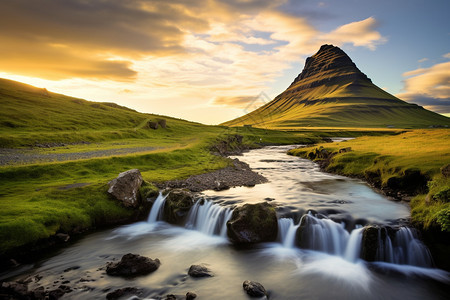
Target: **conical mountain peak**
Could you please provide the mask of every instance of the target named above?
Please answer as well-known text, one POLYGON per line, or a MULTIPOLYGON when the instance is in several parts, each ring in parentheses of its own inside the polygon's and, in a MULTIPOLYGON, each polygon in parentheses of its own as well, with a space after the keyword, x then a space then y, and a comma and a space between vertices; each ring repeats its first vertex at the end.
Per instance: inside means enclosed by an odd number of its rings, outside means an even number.
POLYGON ((323 81, 334 81, 351 80, 355 81, 358 79, 371 81, 367 76, 360 71, 348 55, 338 47, 326 44, 321 46, 318 52, 312 56, 307 58, 304 69, 298 76, 290 86, 297 85, 298 82, 302 82, 308 85, 307 87, 316 86, 323 83, 323 81))
POLYGON ((317 53, 306 59, 305 65, 302 71, 287 89, 270 102, 252 112, 241 117, 224 123, 226 126, 247 125, 258 127, 289 130, 306 127, 361 127, 388 128, 395 127, 410 128, 434 126, 450 126, 450 119, 401 100, 376 86, 365 74, 361 72, 346 53, 339 48, 332 45, 322 45, 317 53))

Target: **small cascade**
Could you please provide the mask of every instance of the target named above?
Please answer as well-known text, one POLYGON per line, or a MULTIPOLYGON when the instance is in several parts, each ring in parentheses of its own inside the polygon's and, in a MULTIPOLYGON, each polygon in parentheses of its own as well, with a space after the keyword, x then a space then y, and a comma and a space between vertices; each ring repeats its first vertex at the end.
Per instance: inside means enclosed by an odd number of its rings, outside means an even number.
POLYGON ((360 258, 361 248, 362 237, 363 227, 359 227, 361 228, 354 229, 351 233, 349 237, 344 255, 344 258, 348 261, 354 262, 360 258))
POLYGON ((303 216, 301 223, 304 228, 302 231, 301 242, 301 247, 304 248, 328 253, 343 256, 346 251, 349 234, 345 229, 343 224, 339 224, 329 219, 319 219, 309 214, 303 216))
POLYGON ((163 196, 161 192, 160 192, 151 209, 147 222, 150 223, 155 223, 158 221, 162 220, 163 216, 164 205, 167 195, 163 196))
POLYGON ((379 261, 394 262, 394 255, 393 250, 392 241, 390 237, 386 228, 380 228, 378 231, 378 246, 375 258, 376 261, 379 261))
POLYGON ((227 230, 226 225, 227 221, 231 218, 232 212, 231 208, 227 208, 209 201, 203 200, 198 200, 190 210, 187 217, 186 228, 190 229, 194 229, 203 233, 207 235, 218 235, 224 237, 226 237, 227 230))
POLYGON ((300 224, 295 225, 293 219, 289 218, 280 218, 278 221, 278 227, 279 231, 278 236, 283 246, 287 248, 294 248, 295 244, 295 240, 297 229, 299 228, 300 224))
MULTIPOLYGON (((396 231, 390 228, 374 226, 353 229, 350 234, 344 229, 344 224, 340 224, 328 219, 320 219, 310 214, 302 216, 301 227, 300 244, 301 248, 310 249, 344 257, 348 261, 355 262, 361 257, 369 260, 423 267, 431 267, 433 263, 430 253, 426 246, 418 239, 414 229, 403 227, 396 231), (360 256, 364 244, 363 237, 363 232, 370 227, 373 237, 374 244, 370 244, 371 237, 365 247, 373 248, 373 256, 365 257, 360 256)), ((289 239, 289 247, 293 247, 296 232, 298 227, 295 227, 292 219, 279 219, 279 235, 283 244, 288 246, 287 242, 289 239), (292 229, 293 233, 288 233, 292 229), (288 238, 289 234, 293 235, 288 238)))
POLYGON ((406 227, 402 227, 396 232, 395 243, 394 247, 398 254, 395 258, 395 263, 400 264, 405 264, 425 267, 429 267, 433 265, 433 261, 430 253, 427 247, 418 239, 416 234, 414 230, 406 227))

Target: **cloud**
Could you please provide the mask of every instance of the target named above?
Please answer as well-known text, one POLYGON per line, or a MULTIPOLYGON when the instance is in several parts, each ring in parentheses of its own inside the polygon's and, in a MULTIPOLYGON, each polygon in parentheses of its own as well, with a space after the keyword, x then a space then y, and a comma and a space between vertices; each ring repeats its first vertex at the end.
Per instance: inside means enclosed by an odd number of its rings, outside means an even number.
POLYGON ((0 64, 2 71, 6 71, 37 76, 52 79, 59 79, 75 77, 118 78, 129 79, 137 75, 131 68, 132 60, 140 58, 145 55, 170 55, 183 53, 184 32, 178 26, 182 26, 184 30, 200 30, 209 26, 204 20, 191 16, 175 6, 156 1, 145 1, 131 0, 95 1, 73 0, 62 1, 42 0, 17 0, 3 2, 0 12, 0 35, 2 39, 0 46, 0 64))
POLYGON ((212 102, 213 105, 222 105, 235 107, 244 109, 253 103, 257 98, 257 96, 253 95, 251 96, 242 96, 222 97, 215 97, 212 102))
MULTIPOLYGON (((2 2, 0 13, 0 72, 56 80, 61 83, 46 84, 47 88, 55 87, 56 91, 74 94, 73 90, 85 91, 89 98, 96 97, 110 101, 115 98, 149 103, 147 111, 155 111, 158 103, 171 103, 183 100, 182 105, 176 104, 181 112, 201 105, 213 107, 223 110, 223 105, 240 109, 245 101, 263 91, 287 69, 316 52, 323 43, 332 43, 338 46, 349 44, 358 47, 373 49, 387 40, 378 32, 376 19, 372 17, 343 25, 326 32, 318 30, 300 10, 297 15, 281 10, 285 0, 105 0, 101 1, 85 0, 67 0, 63 1, 43 0, 17 0, 2 2), (93 79, 97 80, 86 88, 88 81, 93 79)), ((172 113, 177 109, 172 106, 168 108, 172 113)))
POLYGON ((441 113, 450 113, 450 62, 445 62, 443 63, 436 64, 429 68, 422 68, 404 73, 403 76, 408 77, 404 81, 404 92, 397 95, 400 98, 423 106, 428 109, 441 113))
POLYGON ((428 58, 421 58, 423 59, 419 59, 418 62, 421 63, 428 61, 428 58))
POLYGON ((450 53, 447 53, 442 56, 445 58, 450 59, 450 53))
POLYGON ((369 17, 369 18, 359 21, 343 25, 334 30, 328 34, 323 35, 321 38, 322 40, 341 45, 349 43, 355 46, 361 46, 369 48, 371 50, 375 50, 377 46, 386 42, 387 38, 383 37, 379 32, 375 30, 378 25, 377 20, 373 17, 369 17))

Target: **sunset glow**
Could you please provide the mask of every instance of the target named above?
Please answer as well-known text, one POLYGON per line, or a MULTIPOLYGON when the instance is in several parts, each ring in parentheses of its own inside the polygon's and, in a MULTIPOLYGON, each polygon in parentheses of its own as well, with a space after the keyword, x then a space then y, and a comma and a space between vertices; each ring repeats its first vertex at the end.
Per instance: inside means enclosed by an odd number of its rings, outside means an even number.
POLYGON ((259 1, 196 1, 129 0, 125 1, 91 1, 13 0, 0 3, 0 77, 21 81, 56 92, 91 100, 113 102, 144 112, 168 115, 209 124, 217 124, 242 115, 247 101, 264 91, 271 99, 284 90, 300 72, 306 58, 314 53, 324 42, 340 46, 354 58, 356 64, 378 85, 407 101, 411 101, 440 113, 450 113, 450 79, 447 11, 449 7, 448 1, 434 1, 431 9, 422 1, 399 1, 394 5, 387 1, 378 1, 376 5, 354 0, 340 1, 287 1, 283 0, 259 1), (414 36, 397 30, 404 25, 403 31, 414 32, 414 36), (344 14, 342 7, 347 7, 348 13, 344 14))

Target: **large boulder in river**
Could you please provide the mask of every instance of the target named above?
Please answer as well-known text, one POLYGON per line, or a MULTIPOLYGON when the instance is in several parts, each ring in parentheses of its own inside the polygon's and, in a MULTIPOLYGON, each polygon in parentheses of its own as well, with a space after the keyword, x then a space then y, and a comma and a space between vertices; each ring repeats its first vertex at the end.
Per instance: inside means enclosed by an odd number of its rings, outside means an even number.
POLYGON ((106 267, 106 272, 108 275, 119 276, 123 276, 127 277, 131 276, 146 275, 153 272, 157 270, 161 264, 159 258, 154 260, 150 258, 142 256, 135 254, 129 253, 124 255, 120 261, 116 263, 109 262, 106 267))
POLYGON ((125 207, 138 207, 140 204, 140 198, 139 189, 143 181, 142 175, 138 169, 134 169, 124 172, 120 173, 119 176, 108 183, 109 185, 108 193, 118 200, 122 202, 125 207))
POLYGON ((393 240, 395 235, 395 230, 389 226, 385 226, 381 227, 377 225, 371 225, 365 227, 363 231, 362 237, 361 254, 361 258, 367 261, 382 261, 386 260, 386 252, 385 254, 386 243, 389 243, 388 240, 393 240))
POLYGON ((174 224, 178 224, 182 223, 185 219, 190 209, 194 203, 194 194, 188 190, 184 189, 174 189, 170 190, 166 198, 164 208, 164 220, 169 223, 174 224))
POLYGON ((233 212, 231 219, 227 223, 227 230, 228 236, 233 243, 243 244, 250 243, 268 242, 276 240, 278 229, 278 225, 275 208, 267 202, 262 203, 252 204, 246 204, 241 207, 236 208, 233 212))

